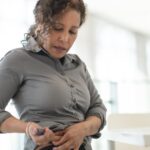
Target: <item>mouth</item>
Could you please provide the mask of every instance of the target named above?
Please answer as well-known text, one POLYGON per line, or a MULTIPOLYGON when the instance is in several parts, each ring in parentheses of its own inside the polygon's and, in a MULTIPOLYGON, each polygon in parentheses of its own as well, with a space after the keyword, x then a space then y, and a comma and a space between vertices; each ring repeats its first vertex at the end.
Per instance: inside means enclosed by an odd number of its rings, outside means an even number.
POLYGON ((61 46, 53 46, 53 48, 54 50, 60 52, 68 50, 67 49, 61 46))

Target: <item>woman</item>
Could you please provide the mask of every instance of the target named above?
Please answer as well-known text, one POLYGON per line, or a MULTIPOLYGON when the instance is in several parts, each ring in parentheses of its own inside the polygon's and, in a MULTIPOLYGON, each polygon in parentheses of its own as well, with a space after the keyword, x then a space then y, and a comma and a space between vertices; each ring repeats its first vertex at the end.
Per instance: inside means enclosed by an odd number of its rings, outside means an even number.
POLYGON ((27 34, 26 39, 23 43, 23 48, 15 49, 6 54, 0 63, 0 131, 3 133, 8 133, 12 132, 19 133, 26 133, 25 150, 41 149, 44 150, 48 149, 59 150, 91 150, 91 137, 97 137, 99 132, 105 124, 105 117, 106 109, 92 81, 84 63, 82 61, 77 55, 67 54, 67 53, 76 39, 80 27, 83 23, 85 19, 85 6, 82 0, 39 0, 36 5, 34 10, 35 20, 35 24, 30 28, 30 32, 27 34), (16 118, 6 111, 5 108, 11 98, 12 99, 18 112, 20 119, 16 118))

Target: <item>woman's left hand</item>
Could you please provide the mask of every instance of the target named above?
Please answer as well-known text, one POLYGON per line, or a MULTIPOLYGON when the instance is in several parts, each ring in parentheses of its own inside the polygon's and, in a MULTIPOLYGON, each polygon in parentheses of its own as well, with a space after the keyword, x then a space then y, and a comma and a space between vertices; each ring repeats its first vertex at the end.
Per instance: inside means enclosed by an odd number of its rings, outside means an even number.
POLYGON ((58 141, 57 142, 53 142, 54 145, 57 146, 57 147, 52 150, 79 150, 79 148, 83 142, 84 139, 86 135, 84 129, 84 127, 82 123, 78 123, 76 124, 71 126, 62 131, 56 133, 56 135, 61 135, 63 134, 62 138, 58 141))

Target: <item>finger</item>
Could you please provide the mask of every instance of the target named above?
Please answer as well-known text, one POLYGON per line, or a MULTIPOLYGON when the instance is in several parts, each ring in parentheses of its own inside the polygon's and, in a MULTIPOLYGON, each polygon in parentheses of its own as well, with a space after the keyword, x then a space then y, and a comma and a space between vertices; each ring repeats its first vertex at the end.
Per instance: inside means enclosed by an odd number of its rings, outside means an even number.
POLYGON ((36 133, 33 138, 33 140, 36 144, 40 145, 47 144, 50 142, 50 138, 53 133, 46 128, 44 128, 44 132, 43 135, 37 135, 37 130, 36 133))
POLYGON ((49 142, 58 141, 63 137, 61 136, 56 136, 54 132, 48 128, 45 128, 45 134, 46 132, 45 136, 49 142))
POLYGON ((49 130, 49 128, 44 128, 44 132, 42 136, 41 134, 40 136, 36 134, 34 134, 33 139, 34 142, 38 145, 48 144, 49 142, 58 141, 61 139, 61 136, 56 136, 52 130, 49 130))
POLYGON ((34 137, 37 133, 37 128, 35 126, 33 129, 32 127, 31 133, 34 137))
POLYGON ((55 132, 55 135, 62 136, 65 134, 65 131, 59 131, 55 132))
POLYGON ((61 145, 64 144, 68 139, 69 141, 69 139, 65 133, 64 137, 63 135, 62 138, 59 139, 61 140, 55 141, 52 143, 57 146, 57 145, 61 145))

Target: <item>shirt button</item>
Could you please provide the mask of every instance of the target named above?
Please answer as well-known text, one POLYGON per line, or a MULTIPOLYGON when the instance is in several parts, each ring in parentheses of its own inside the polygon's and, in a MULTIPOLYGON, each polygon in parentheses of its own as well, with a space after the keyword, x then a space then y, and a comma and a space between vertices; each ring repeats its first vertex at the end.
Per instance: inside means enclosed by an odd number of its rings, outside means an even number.
POLYGON ((76 104, 77 99, 75 98, 73 98, 73 102, 76 104))
POLYGON ((69 86, 72 88, 74 88, 74 85, 72 84, 69 86))

